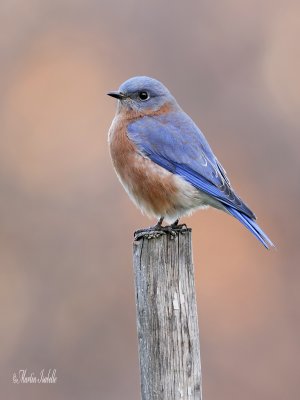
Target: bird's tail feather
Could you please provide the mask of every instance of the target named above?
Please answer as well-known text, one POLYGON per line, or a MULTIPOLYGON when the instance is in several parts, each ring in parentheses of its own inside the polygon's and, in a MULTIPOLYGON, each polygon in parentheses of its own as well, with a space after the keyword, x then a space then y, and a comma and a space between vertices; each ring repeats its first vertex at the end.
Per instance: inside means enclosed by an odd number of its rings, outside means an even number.
POLYGON ((239 211, 232 207, 225 205, 227 206, 225 206, 228 212, 242 223, 267 249, 270 249, 271 247, 275 247, 271 240, 269 238, 262 230, 256 222, 243 213, 239 211))

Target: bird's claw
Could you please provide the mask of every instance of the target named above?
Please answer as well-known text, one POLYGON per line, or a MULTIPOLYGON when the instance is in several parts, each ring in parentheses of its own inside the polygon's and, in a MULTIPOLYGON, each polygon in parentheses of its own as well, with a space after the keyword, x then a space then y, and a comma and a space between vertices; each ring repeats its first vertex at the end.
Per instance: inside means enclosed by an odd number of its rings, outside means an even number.
POLYGON ((174 239, 177 235, 178 233, 182 232, 182 233, 187 231, 188 229, 186 224, 174 224, 166 226, 162 226, 158 224, 155 226, 143 229, 140 229, 134 232, 134 239, 137 240, 144 238, 150 239, 159 237, 160 236, 168 234, 170 235, 171 239, 174 239))
POLYGON ((172 229, 173 230, 177 232, 187 231, 188 229, 187 225, 185 223, 181 224, 175 223, 171 225, 170 225, 172 229))

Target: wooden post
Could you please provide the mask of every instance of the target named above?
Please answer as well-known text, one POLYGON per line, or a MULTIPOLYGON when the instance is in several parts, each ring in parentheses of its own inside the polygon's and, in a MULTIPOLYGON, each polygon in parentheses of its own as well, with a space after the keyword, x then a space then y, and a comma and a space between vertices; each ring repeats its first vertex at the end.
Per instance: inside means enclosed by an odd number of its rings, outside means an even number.
POLYGON ((194 279, 191 242, 191 229, 183 230, 175 236, 168 234, 151 237, 139 233, 140 239, 135 241, 133 246, 134 258, 133 262, 135 278, 138 340, 141 378, 141 384, 142 400, 202 400, 202 389, 199 334, 194 279))

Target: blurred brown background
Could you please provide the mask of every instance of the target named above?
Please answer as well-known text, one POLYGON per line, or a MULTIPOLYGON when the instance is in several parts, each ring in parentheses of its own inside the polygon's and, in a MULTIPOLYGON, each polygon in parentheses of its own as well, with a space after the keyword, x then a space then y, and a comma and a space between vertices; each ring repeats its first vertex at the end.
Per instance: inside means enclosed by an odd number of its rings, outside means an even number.
POLYGON ((0 386, 2 399, 73 399, 136 400, 140 399, 131 250, 133 230, 153 223, 142 216, 131 203, 117 180, 112 168, 107 147, 107 132, 115 111, 115 102, 104 94, 132 76, 143 74, 158 78, 168 86, 182 106, 201 127, 228 173, 235 188, 257 214, 261 225, 277 245, 279 250, 268 252, 235 220, 215 210, 198 213, 185 221, 193 228, 193 242, 201 336, 204 395, 205 400, 296 399, 299 395, 299 292, 300 270, 299 222, 300 184, 299 174, 300 48, 300 6, 298 1, 225 0, 221 2, 201 1, 146 2, 135 0, 126 1, 4 0, 0 3, 0 137, 0 214, 1 218, 0 295, 0 386), (58 383, 51 385, 16 385, 12 383, 12 373, 25 368, 29 373, 51 368, 57 369, 58 383))

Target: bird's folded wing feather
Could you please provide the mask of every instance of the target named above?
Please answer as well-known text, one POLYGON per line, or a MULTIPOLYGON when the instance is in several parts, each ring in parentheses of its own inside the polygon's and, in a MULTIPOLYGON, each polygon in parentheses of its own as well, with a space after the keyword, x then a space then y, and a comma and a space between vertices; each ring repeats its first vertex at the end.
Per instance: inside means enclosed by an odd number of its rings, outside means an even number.
POLYGON ((127 128, 127 132, 129 139, 133 141, 141 153, 148 157, 154 162, 169 171, 182 177, 195 187, 216 199, 225 205, 228 205, 242 212, 254 220, 255 216, 253 213, 234 192, 223 168, 214 155, 203 134, 187 114, 183 112, 171 112, 171 113, 154 116, 145 116, 129 124, 127 128))

